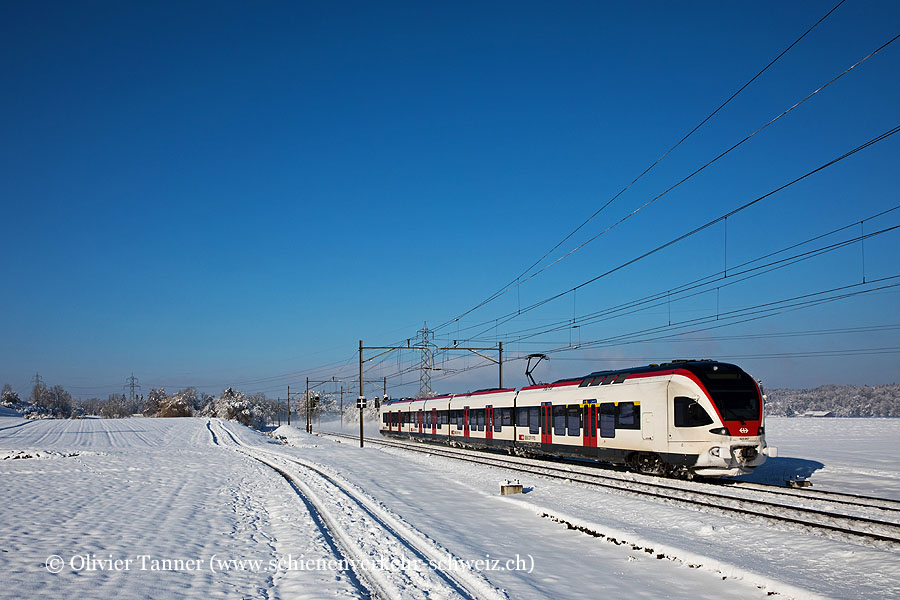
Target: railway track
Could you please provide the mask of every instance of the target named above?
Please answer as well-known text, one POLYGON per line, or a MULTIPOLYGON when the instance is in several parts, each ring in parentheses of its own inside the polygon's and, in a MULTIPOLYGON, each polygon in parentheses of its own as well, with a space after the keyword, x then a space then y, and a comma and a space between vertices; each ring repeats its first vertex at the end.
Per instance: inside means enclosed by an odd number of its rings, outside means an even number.
POLYGON ((823 490, 815 490, 811 489, 799 490, 778 487, 771 485, 760 484, 745 482, 724 482, 716 485, 741 489, 748 489, 787 496, 802 498, 815 498, 838 504, 873 508, 891 511, 900 511, 900 500, 823 490))
POLYGON ((448 551, 367 495, 359 488, 321 466, 283 453, 244 444, 221 423, 211 421, 206 423, 215 444, 227 447, 267 466, 285 478, 315 518, 322 532, 332 543, 337 561, 345 561, 363 584, 366 596, 385 599, 432 598, 439 589, 441 598, 501 600, 508 597, 493 586, 479 573, 435 568, 456 558, 448 551))
MULTIPOLYGON (((600 470, 590 466, 549 464, 541 460, 412 442, 367 438, 370 443, 480 464, 517 472, 573 482, 636 495, 669 503, 686 504, 698 509, 718 511, 790 526, 841 540, 867 543, 881 548, 900 549, 900 504, 891 500, 824 492, 808 496, 807 492, 767 486, 743 485, 738 486, 663 479, 631 473, 600 470)), ((330 436, 359 439, 352 435, 324 432, 330 436)))

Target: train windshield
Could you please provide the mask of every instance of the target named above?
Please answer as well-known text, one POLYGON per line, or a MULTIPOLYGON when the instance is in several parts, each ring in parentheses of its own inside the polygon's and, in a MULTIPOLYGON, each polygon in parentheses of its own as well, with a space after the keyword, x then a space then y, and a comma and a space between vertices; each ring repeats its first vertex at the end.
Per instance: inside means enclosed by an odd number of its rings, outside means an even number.
POLYGON ((735 366, 719 363, 714 365, 699 368, 695 372, 708 391, 724 421, 740 421, 757 420, 761 419, 760 402, 760 397, 756 386, 751 377, 735 366))

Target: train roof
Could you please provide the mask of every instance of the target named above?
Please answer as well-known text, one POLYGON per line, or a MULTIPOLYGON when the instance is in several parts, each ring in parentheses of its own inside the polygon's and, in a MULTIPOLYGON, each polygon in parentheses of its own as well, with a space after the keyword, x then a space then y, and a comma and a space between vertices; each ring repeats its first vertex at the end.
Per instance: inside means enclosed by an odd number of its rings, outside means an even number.
MULTIPOLYGON (((540 384, 521 388, 521 390, 528 390, 554 386, 572 385, 585 382, 601 377, 615 376, 615 384, 623 381, 628 375, 639 374, 658 373, 662 374, 670 372, 674 369, 683 369, 698 375, 707 372, 714 366, 723 367, 729 371, 741 371, 740 366, 708 359, 675 359, 664 363, 653 363, 648 365, 621 369, 615 369, 596 371, 586 375, 571 378, 561 379, 549 384, 540 384)), ((516 388, 488 388, 480 390, 457 394, 446 394, 429 398, 409 398, 391 399, 383 404, 449 398, 451 396, 457 397, 514 391, 516 388)))
POLYGON ((670 371, 676 368, 684 369, 694 373, 707 371, 710 367, 716 365, 725 367, 731 369, 741 369, 735 365, 721 362, 709 359, 676 359, 663 363, 653 363, 648 365, 623 369, 613 369, 593 372, 587 375, 559 380, 551 384, 570 383, 603 376, 618 375, 627 375, 670 371))

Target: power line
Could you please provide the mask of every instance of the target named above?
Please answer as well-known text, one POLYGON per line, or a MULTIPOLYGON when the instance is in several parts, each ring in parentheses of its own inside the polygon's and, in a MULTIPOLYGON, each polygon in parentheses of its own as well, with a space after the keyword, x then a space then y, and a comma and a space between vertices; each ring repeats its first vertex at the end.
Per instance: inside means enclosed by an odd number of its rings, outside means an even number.
POLYGON ((738 142, 682 179, 625 216, 546 266, 522 280, 517 280, 515 285, 517 287, 575 253, 655 202, 714 163, 799 106, 860 64, 898 39, 900 35, 898 35, 823 85, 818 88, 801 100, 769 121, 761 127, 738 142))
MULTIPOLYGON (((744 354, 727 354, 718 355, 717 359, 725 358, 746 360, 755 359, 792 358, 831 356, 850 356, 900 353, 900 346, 886 347, 858 348, 814 351, 803 351, 768 353, 744 354)), ((632 363, 638 361, 651 361, 659 359, 661 355, 641 357, 602 357, 603 362, 625 362, 632 363)), ((554 360, 578 361, 595 360, 586 358, 568 357, 559 357, 554 360)))
MULTIPOLYGON (((836 301, 847 299, 880 291, 900 287, 900 273, 864 283, 857 283, 818 291, 770 302, 749 306, 727 312, 729 322, 720 322, 714 314, 668 326, 664 325, 612 336, 608 338, 585 342, 576 347, 564 346, 543 351, 547 354, 563 353, 594 348, 605 348, 664 340, 685 334, 692 334, 754 321, 836 301), (694 326, 693 330, 670 333, 664 331, 674 329, 686 329, 694 326), (656 334, 664 333, 656 337, 638 337, 656 334), (716 323, 707 327, 701 327, 710 323, 716 323), (826 294, 832 295, 817 298, 826 294), (875 287, 875 283, 883 284, 875 287), (853 289, 864 287, 868 289, 853 289)), ((483 363, 454 371, 452 375, 490 366, 490 363, 483 363)), ((525 357, 510 357, 507 361, 520 360, 525 357)), ((438 381, 446 379, 448 375, 434 378, 438 381)))
MULTIPOLYGON (((839 7, 843 4, 845 0, 840 0, 837 4, 772 60, 761 70, 743 85, 677 142, 652 163, 630 183, 623 188, 597 210, 589 217, 518 276, 499 290, 477 305, 454 318, 438 326, 435 331, 439 330, 447 325, 460 319, 502 295, 512 286, 518 287, 522 278, 591 221, 620 196, 629 189, 698 130, 745 89, 764 73, 839 7)), ((727 153, 751 137, 756 133, 749 136, 727 151, 727 153)), ((724 153, 712 161, 713 162, 724 155, 724 153)), ((775 119, 790 111, 793 107, 775 119)))
POLYGON ((712 280, 708 277, 701 279, 702 283, 688 287, 683 285, 676 291, 663 292, 607 309, 588 314, 575 320, 560 320, 539 328, 531 328, 508 333, 504 339, 514 343, 556 331, 567 329, 571 326, 582 326, 625 316, 664 305, 676 296, 675 300, 683 300, 713 291, 712 289, 699 289, 705 286, 716 286, 715 290, 741 283, 748 280, 848 246, 864 240, 869 237, 873 237, 900 229, 900 224, 864 235, 858 236, 742 271, 733 272, 726 278, 712 280), (508 336, 521 335, 521 337, 513 339, 508 336), (632 308, 636 309, 628 312, 622 312, 632 308), (694 291, 688 295, 683 292, 694 291))
MULTIPOLYGON (((744 334, 717 336, 708 336, 691 338, 687 337, 678 338, 667 340, 670 342, 687 343, 717 341, 769 339, 776 338, 794 338, 812 336, 822 336, 865 333, 875 333, 900 330, 900 324, 886 324, 882 325, 876 325, 856 327, 809 330, 755 334, 744 334)), ((545 347, 549 345, 563 346, 565 342, 561 341, 548 341, 534 342, 518 341, 514 343, 533 345, 538 344, 545 347)), ((570 360, 582 360, 574 358, 570 360)))
MULTIPOLYGON (((654 248, 636 257, 563 291, 533 303, 525 308, 513 311, 502 317, 507 322, 523 314, 531 311, 630 266, 686 239, 753 206, 765 199, 792 186, 821 171, 832 166, 877 143, 899 132, 900 126, 895 126, 874 138, 802 175, 736 208, 654 248)), ((499 319, 485 321, 482 325, 496 323, 499 319)), ((485 330, 475 336, 477 337, 488 330, 485 330)))

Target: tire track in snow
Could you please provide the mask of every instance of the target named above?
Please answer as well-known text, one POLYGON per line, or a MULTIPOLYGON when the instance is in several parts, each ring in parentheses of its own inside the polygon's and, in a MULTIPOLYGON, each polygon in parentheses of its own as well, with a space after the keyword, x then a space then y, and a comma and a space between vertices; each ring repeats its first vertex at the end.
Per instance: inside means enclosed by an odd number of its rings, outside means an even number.
POLYGON ((363 490, 319 466, 285 454, 243 444, 221 423, 216 424, 235 444, 237 450, 279 471, 284 471, 274 462, 301 468, 295 481, 305 497, 311 500, 350 556, 365 566, 380 558, 381 565, 375 564, 364 570, 365 579, 375 583, 381 590, 373 589, 374 595, 392 598, 469 598, 475 600, 500 600, 508 597, 488 582, 481 574, 470 571, 457 571, 449 572, 433 566, 448 564, 453 560, 463 563, 447 550, 367 496, 363 490), (384 569, 384 563, 395 566, 398 561, 408 568, 402 570, 384 569), (410 562, 407 553, 414 555, 414 561, 410 562))
MULTIPOLYGON (((303 504, 315 525, 320 532, 327 548, 338 561, 346 560, 346 553, 341 550, 339 543, 316 507, 297 484, 293 476, 277 466, 258 459, 251 457, 266 465, 282 476, 303 504)), ((354 569, 347 569, 345 572, 348 579, 362 597, 382 597, 371 593, 371 588, 362 581, 359 573, 354 569)), ((220 443, 219 438, 213 429, 211 421, 207 421, 206 426, 212 438, 213 445, 225 448, 233 447, 220 443)), ((236 446, 241 445, 227 428, 217 423, 220 434, 224 433, 230 440, 236 446)), ((269 582, 275 586, 274 578, 269 582)))
POLYGON ((27 421, 18 424, 0 428, 0 431, 3 431, 16 428, 35 423, 34 419, 29 421, 27 421))
POLYGON ((206 426, 210 433, 212 437, 212 439, 213 445, 218 446, 220 445, 218 441, 218 439, 215 433, 212 429, 210 421, 207 421, 206 426))

